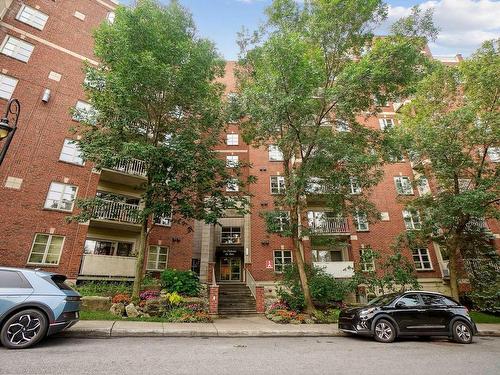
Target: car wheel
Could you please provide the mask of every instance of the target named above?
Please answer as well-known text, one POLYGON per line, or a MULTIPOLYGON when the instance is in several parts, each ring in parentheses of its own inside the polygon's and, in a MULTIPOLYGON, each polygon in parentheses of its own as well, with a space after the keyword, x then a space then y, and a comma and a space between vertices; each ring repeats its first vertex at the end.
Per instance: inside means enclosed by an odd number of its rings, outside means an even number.
POLYGON ((12 349, 20 349, 27 348, 37 343, 46 335, 48 327, 48 319, 41 311, 33 309, 29 309, 18 312, 6 320, 0 332, 0 342, 6 347, 12 349))
POLYGON ((452 329, 453 337, 456 342, 463 344, 469 344, 472 342, 473 336, 472 331, 469 325, 462 321, 458 321, 453 324, 452 329))
POLYGON ((394 341, 396 337, 396 331, 394 325, 386 319, 381 319, 376 322, 374 333, 375 340, 381 342, 385 343, 389 343, 394 341))

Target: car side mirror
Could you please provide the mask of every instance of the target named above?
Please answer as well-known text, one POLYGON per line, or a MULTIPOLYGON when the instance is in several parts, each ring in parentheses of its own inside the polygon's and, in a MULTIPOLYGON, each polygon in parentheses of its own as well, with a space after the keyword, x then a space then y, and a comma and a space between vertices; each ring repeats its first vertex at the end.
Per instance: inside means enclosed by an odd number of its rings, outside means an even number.
POLYGON ((396 303, 395 307, 398 308, 402 308, 406 307, 406 304, 402 301, 400 301, 396 303))

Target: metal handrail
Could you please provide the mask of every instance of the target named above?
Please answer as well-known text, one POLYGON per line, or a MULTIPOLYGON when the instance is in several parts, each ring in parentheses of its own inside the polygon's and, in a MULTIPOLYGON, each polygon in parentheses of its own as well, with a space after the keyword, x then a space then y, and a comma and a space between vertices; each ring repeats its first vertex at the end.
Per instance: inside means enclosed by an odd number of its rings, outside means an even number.
POLYGON ((250 290, 254 298, 256 299, 256 286, 257 288, 256 282, 251 273, 248 269, 245 269, 246 280, 246 284, 250 290))
POLYGON ((217 286, 216 279, 215 271, 215 267, 213 267, 212 270, 212 284, 210 285, 214 286, 217 286))

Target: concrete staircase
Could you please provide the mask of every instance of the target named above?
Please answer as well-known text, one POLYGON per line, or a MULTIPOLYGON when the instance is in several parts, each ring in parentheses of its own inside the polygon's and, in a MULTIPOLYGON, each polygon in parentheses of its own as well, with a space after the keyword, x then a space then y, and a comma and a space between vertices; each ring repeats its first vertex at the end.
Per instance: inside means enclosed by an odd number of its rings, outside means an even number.
POLYGON ((256 302, 249 288, 244 283, 219 283, 219 304, 218 309, 219 315, 235 315, 256 314, 256 302))

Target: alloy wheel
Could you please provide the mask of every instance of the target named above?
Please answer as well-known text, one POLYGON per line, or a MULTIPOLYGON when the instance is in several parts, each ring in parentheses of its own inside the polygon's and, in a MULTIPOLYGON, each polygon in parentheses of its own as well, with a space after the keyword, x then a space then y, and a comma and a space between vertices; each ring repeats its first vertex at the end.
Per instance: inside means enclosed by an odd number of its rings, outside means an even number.
POLYGON ((392 334, 392 328, 384 322, 380 322, 376 325, 375 332, 376 334, 379 339, 383 341, 386 341, 390 339, 392 334))
POLYGON ((34 339, 39 333, 42 327, 42 325, 39 318, 30 314, 25 314, 20 316, 16 321, 10 324, 7 330, 7 338, 9 342, 13 345, 22 345, 28 343, 34 339))
POLYGON ((470 341, 471 337, 471 333, 469 328, 466 324, 462 323, 460 323, 456 325, 455 329, 456 335, 460 341, 465 342, 466 342, 470 341))

